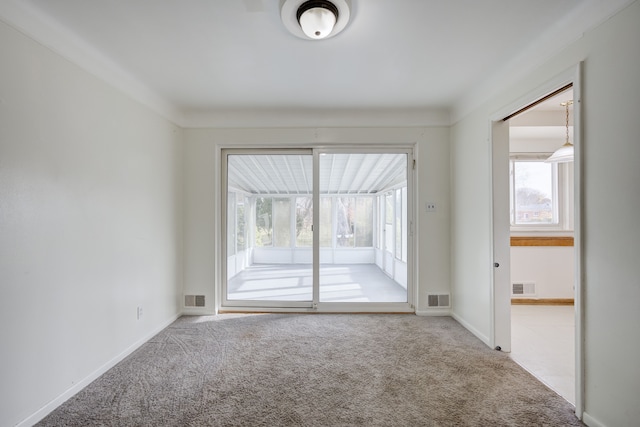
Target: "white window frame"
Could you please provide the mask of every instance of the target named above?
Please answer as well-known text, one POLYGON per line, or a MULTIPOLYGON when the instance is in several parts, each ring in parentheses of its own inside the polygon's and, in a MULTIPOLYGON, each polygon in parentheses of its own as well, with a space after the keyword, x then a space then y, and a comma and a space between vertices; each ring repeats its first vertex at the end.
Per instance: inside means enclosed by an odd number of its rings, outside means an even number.
POLYGON ((572 197, 570 187, 572 184, 569 180, 569 164, 565 163, 552 163, 552 180, 553 192, 552 197, 554 210, 554 214, 557 218, 559 222, 552 224, 515 224, 515 175, 513 166, 515 162, 542 162, 549 157, 552 153, 511 153, 509 158, 510 184, 509 194, 510 196, 510 223, 511 231, 514 235, 521 234, 559 234, 573 231, 573 225, 570 219, 570 197, 572 197))

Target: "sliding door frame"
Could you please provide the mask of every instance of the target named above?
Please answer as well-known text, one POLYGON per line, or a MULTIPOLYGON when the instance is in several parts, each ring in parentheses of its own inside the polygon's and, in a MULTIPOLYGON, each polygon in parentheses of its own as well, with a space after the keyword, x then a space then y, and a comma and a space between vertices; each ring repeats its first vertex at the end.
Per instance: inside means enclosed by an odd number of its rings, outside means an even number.
MULTIPOLYGON (((268 311, 282 309, 313 309, 315 294, 312 301, 260 300, 228 300, 228 293, 228 214, 228 196, 229 192, 228 177, 228 159, 230 155, 292 155, 313 156, 313 150, 309 148, 223 148, 221 154, 221 196, 220 200, 221 226, 221 260, 219 264, 221 268, 221 288, 220 293, 221 308, 239 308, 245 311, 250 311, 257 308, 268 311)), ((315 284, 315 269, 312 264, 315 284)), ((314 224, 316 219, 314 204, 314 224)), ((316 178, 314 173, 314 187, 316 178)))
POLYGON ((414 144, 393 144, 366 146, 356 144, 347 146, 319 145, 311 145, 292 148, 284 147, 244 146, 219 146, 220 183, 219 200, 220 204, 218 226, 219 248, 215 263, 219 268, 219 282, 216 287, 217 301, 217 312, 241 311, 296 312, 388 312, 411 313, 415 312, 415 248, 416 242, 414 238, 415 222, 414 205, 415 199, 414 166, 414 144), (326 153, 336 154, 375 153, 407 154, 406 168, 407 178, 407 211, 406 215, 407 227, 407 301, 402 303, 394 302, 320 302, 320 249, 319 234, 320 183, 319 176, 320 156, 326 153), (228 155, 249 153, 283 155, 312 155, 313 177, 313 301, 286 301, 232 300, 227 299, 227 224, 228 202, 228 155))
POLYGON ((314 309, 320 312, 387 312, 410 313, 415 312, 414 275, 415 251, 414 226, 415 222, 414 211, 415 188, 414 183, 414 146, 388 145, 372 147, 353 146, 345 147, 314 147, 314 256, 317 256, 317 267, 313 273, 318 275, 315 290, 319 295, 314 295, 314 309), (320 285, 320 265, 319 260, 320 254, 319 239, 315 232, 319 233, 320 229, 319 224, 315 223, 319 210, 315 210, 315 206, 319 207, 320 191, 319 167, 320 163, 320 157, 324 154, 405 154, 407 160, 406 164, 407 182, 407 210, 406 219, 408 223, 407 232, 407 298, 407 302, 325 302, 319 301, 320 285))

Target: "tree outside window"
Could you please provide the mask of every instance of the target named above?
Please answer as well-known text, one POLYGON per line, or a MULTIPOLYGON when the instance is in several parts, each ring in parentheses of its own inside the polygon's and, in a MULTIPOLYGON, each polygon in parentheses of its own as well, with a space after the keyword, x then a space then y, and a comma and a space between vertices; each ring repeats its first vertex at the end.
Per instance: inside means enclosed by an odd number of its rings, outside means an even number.
POLYGON ((272 198, 258 197, 256 200, 256 221, 255 246, 272 246, 273 242, 272 237, 273 228, 272 230, 272 198))
POLYGON ((310 197, 296 197, 296 247, 311 247, 313 242, 313 232, 312 228, 313 224, 313 199, 310 197))
POLYGON ((512 212, 511 223, 515 225, 558 224, 556 165, 539 161, 524 161, 514 160, 511 165, 513 178, 511 188, 512 212))
POLYGON ((353 198, 345 197, 338 197, 335 199, 337 204, 336 227, 336 231, 337 247, 354 247, 354 227, 355 203, 353 198))

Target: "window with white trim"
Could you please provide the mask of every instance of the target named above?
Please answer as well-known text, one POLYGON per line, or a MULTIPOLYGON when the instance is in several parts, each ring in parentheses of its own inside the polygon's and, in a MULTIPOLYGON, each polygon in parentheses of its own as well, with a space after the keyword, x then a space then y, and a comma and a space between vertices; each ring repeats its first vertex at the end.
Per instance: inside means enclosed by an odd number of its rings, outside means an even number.
POLYGON ((510 158, 510 219, 512 231, 565 231, 571 228, 567 218, 568 195, 570 194, 567 173, 568 164, 548 163, 543 161, 549 156, 528 154, 526 155, 515 155, 510 158))

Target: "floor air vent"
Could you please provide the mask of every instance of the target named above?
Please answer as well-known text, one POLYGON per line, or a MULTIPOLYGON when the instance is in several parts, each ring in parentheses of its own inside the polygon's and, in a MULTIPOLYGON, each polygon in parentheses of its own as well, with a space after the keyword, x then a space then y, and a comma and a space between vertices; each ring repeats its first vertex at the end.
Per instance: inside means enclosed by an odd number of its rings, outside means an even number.
POLYGON ((429 294, 428 297, 428 307, 449 307, 450 305, 450 298, 449 294, 429 294))
POLYGON ((185 295, 185 307, 205 307, 205 296, 203 295, 185 295))
POLYGON ((512 296, 532 296, 536 294, 535 283, 531 282, 526 283, 524 282, 517 283, 512 283, 512 296))

